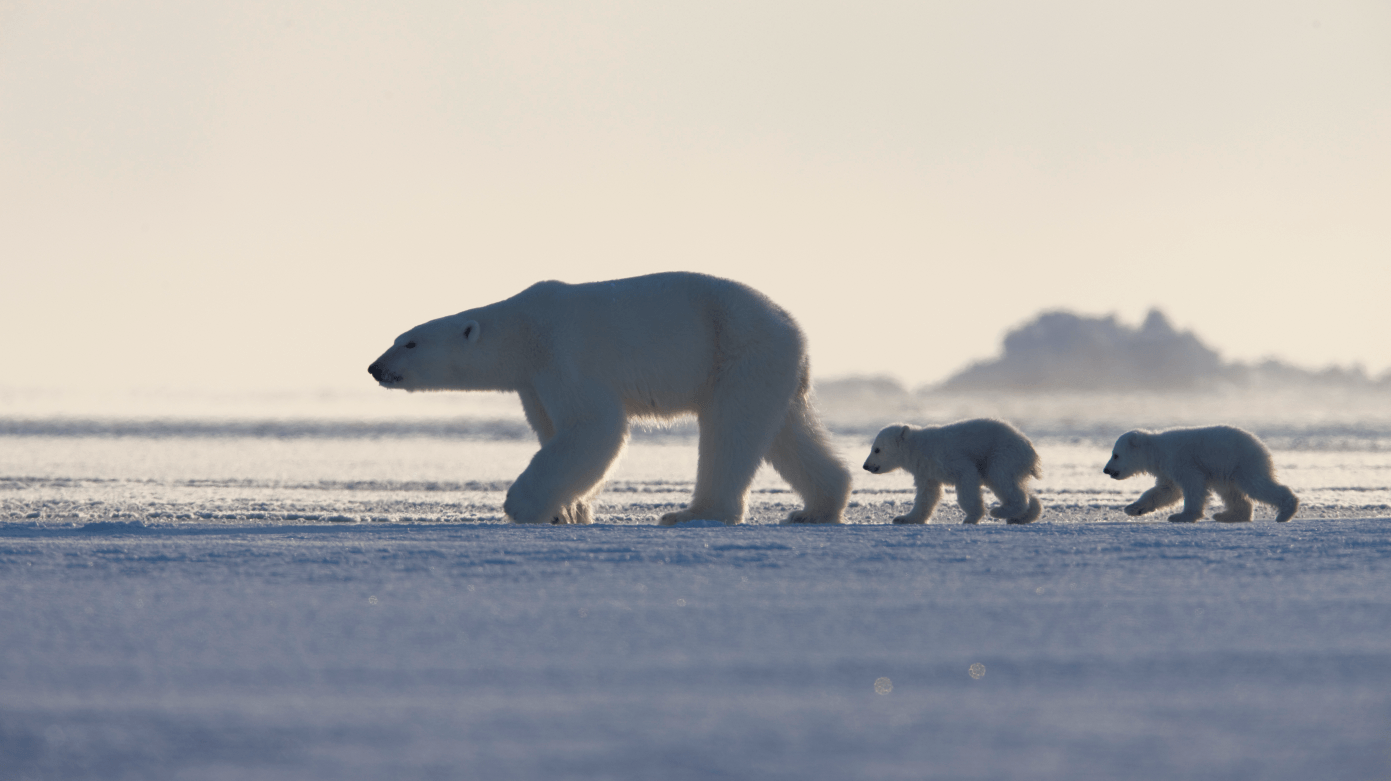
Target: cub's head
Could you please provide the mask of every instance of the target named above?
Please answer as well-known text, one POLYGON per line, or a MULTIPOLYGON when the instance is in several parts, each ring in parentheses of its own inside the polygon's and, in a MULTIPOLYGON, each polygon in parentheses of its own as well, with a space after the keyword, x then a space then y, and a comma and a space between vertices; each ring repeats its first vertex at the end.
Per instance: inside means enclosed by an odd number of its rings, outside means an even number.
POLYGON ((1119 437, 1114 446, 1112 455, 1103 470, 1105 474, 1117 480, 1125 479, 1137 473, 1144 471, 1146 466, 1143 462, 1140 444, 1145 435, 1143 431, 1130 431, 1119 437))
POLYGON ((415 391, 478 388, 477 371, 484 347, 479 323, 464 314, 434 320, 415 327, 398 337, 393 345, 368 367, 369 374, 384 387, 415 391))
POLYGON ((890 472, 902 466, 902 447, 905 442, 909 427, 905 425, 895 425, 884 428, 877 436, 872 446, 871 452, 863 466, 865 470, 876 474, 890 472))

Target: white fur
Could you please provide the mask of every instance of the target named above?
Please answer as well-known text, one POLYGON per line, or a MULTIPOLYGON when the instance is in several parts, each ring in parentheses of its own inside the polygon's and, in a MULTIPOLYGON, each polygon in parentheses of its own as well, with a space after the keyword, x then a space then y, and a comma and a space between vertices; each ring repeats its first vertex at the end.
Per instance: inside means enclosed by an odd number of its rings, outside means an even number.
POLYGON ((900 424, 885 428, 877 436, 863 468, 873 473, 885 473, 902 467, 914 476, 917 493, 915 504, 909 514, 894 519, 895 524, 919 524, 927 522, 940 498, 942 483, 955 486, 959 504, 966 515, 965 523, 976 524, 985 514, 981 489, 988 486, 1002 503, 990 511, 991 516, 1016 524, 1033 522, 1041 513, 1041 504, 1025 485, 1029 478, 1040 475, 1038 457, 1030 441, 1010 424, 995 419, 974 419, 943 426, 918 428, 900 424))
POLYGON ((850 475, 831 450, 825 432, 809 403, 810 379, 803 335, 792 317, 761 294, 739 283, 693 273, 667 273, 578 285, 543 281, 507 300, 422 324, 401 335, 368 370, 384 387, 411 390, 515 390, 542 447, 508 491, 503 510, 515 521, 526 523, 589 523, 589 500, 627 441, 629 420, 696 413, 700 434, 695 493, 687 509, 662 516, 663 526, 704 518, 735 525, 743 520, 747 490, 759 464, 765 458, 804 499, 805 508, 788 516, 786 523, 840 523, 850 492, 850 475))
POLYGON ((1139 473, 1155 475, 1157 484, 1124 510, 1129 515, 1142 515, 1184 499, 1183 511, 1168 517, 1169 522, 1192 522, 1202 518, 1209 490, 1215 491, 1225 504, 1225 509, 1213 516, 1214 520, 1225 522, 1246 522, 1252 519, 1252 506, 1248 498, 1274 506, 1278 510, 1277 521, 1286 522, 1296 513, 1299 501, 1289 488, 1275 481, 1273 464, 1268 450, 1255 436, 1241 429, 1227 426, 1175 429, 1162 432, 1132 431, 1121 436, 1116 443, 1111 457, 1103 471, 1118 481, 1139 473))

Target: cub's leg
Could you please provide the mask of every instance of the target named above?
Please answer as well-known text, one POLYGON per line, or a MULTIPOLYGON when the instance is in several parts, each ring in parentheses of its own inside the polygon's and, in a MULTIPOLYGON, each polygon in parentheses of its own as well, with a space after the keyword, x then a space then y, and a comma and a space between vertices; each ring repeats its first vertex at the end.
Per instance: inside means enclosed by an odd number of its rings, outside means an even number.
POLYGON ((1027 512, 1022 518, 1010 519, 1006 522, 1013 524, 1024 524, 1031 523, 1040 517, 1042 508, 1040 500, 1035 496, 1031 494, 1029 497, 1029 504, 1027 512))
POLYGON ((1037 500, 1030 496, 1019 481, 1008 476, 992 477, 985 482, 1000 501, 1000 505, 991 509, 989 514, 993 517, 1007 520, 1012 523, 1028 523, 1024 519, 1033 509, 1032 505, 1037 504, 1037 500))
POLYGON ((1185 523, 1195 522, 1202 517, 1207 498, 1208 489, 1207 480, 1200 474, 1195 473, 1182 475, 1179 482, 1184 501, 1183 511, 1169 516, 1168 521, 1185 523))
POLYGON ((977 524, 985 514, 985 510, 981 494, 982 482, 978 474, 973 470, 960 475, 955 483, 958 503, 965 514, 964 524, 977 524))
POLYGON ((1276 522, 1288 522, 1295 514, 1299 506, 1299 500, 1289 488, 1264 475, 1244 479, 1238 475, 1237 484, 1253 499, 1277 508, 1276 522))
POLYGON ((1252 505, 1240 489, 1234 484, 1230 482, 1223 482, 1214 486, 1214 491, 1222 500, 1225 506, 1224 510, 1213 515, 1213 520, 1226 523, 1250 522, 1252 518, 1252 505))
POLYGON ((929 519, 940 499, 941 491, 941 482, 925 479, 917 479, 916 483, 917 491, 914 505, 908 514, 894 518, 893 524, 924 524, 929 519))
POLYGON ((1162 477, 1157 479, 1155 486, 1145 492, 1134 502, 1123 509, 1125 513, 1132 516, 1143 515, 1177 502, 1182 496, 1182 491, 1176 483, 1162 477))

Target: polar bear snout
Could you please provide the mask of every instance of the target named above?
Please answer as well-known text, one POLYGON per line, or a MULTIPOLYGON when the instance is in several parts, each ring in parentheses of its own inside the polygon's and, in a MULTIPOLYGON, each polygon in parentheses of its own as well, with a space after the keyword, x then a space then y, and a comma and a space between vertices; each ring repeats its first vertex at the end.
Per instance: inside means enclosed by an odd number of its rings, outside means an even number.
POLYGON ((1114 469, 1108 465, 1108 466, 1103 469, 1103 473, 1115 479, 1120 479, 1120 474, 1118 470, 1114 469))
POLYGON ((879 465, 871 463, 870 461, 866 461, 864 465, 863 464, 863 469, 871 473, 878 474, 882 468, 879 465))
POLYGON ((384 385, 398 382, 402 379, 401 375, 388 371, 382 366, 380 361, 372 363, 368 368, 368 372, 375 380, 384 385))

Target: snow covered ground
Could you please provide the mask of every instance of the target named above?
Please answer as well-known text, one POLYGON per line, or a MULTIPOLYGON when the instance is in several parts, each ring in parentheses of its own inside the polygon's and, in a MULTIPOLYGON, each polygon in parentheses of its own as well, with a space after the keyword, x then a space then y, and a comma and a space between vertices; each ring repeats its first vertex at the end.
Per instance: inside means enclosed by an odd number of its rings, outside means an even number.
MULTIPOLYGON (((1281 476, 1305 502, 1294 522, 1277 526, 1264 506, 1251 525, 1140 523, 1118 512, 1147 486, 1143 478, 1117 483, 1100 474, 1110 443, 1055 427, 1042 437, 1044 519, 1029 527, 961 526, 950 492, 928 527, 886 525, 912 502, 910 478, 857 473, 849 526, 795 529, 774 524, 795 502, 774 474, 759 474, 747 527, 657 529, 654 517, 686 499, 694 473, 694 443, 680 434, 638 436, 601 497, 596 526, 527 528, 501 524, 501 494, 535 449, 500 423, 456 436, 425 436, 407 426, 342 433, 281 421, 283 436, 241 423, 124 424, 15 419, 0 439, 0 779, 717 779, 1365 779, 1391 776, 1391 450, 1350 426, 1290 439, 1274 453, 1281 476)), ((863 460, 868 437, 846 432, 837 441, 850 464, 863 460)))

